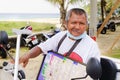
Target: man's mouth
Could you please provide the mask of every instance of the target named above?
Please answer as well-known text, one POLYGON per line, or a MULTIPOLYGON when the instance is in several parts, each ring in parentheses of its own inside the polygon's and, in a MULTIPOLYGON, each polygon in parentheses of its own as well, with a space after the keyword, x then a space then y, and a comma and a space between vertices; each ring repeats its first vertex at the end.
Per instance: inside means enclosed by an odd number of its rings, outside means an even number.
POLYGON ((76 34, 80 33, 80 30, 74 29, 71 31, 76 34))

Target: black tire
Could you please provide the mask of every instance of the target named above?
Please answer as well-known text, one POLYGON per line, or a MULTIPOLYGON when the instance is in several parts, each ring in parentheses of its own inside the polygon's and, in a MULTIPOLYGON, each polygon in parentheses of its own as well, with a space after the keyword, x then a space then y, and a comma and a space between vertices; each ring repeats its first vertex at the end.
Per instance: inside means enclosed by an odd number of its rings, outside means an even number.
POLYGON ((5 50, 1 47, 0 50, 0 56, 3 58, 7 58, 7 54, 5 50))
POLYGON ((0 31, 0 44, 3 44, 7 45, 8 43, 8 36, 6 32, 4 31, 0 31))
POLYGON ((116 28, 112 28, 111 31, 114 32, 116 31, 116 28))
MULTIPOLYGON (((107 29, 108 28, 104 27, 101 32, 101 34, 106 34, 107 30, 107 29)), ((97 32, 98 30, 102 24, 103 23, 99 23, 97 26, 97 32)))
POLYGON ((115 32, 116 30, 115 22, 111 22, 108 26, 110 30, 110 31, 115 32))
POLYGON ((101 30, 101 34, 106 34, 107 30, 105 27, 104 27, 102 31, 101 30))
POLYGON ((0 44, 4 46, 3 47, 1 47, 0 48, 0 56, 3 58, 7 58, 7 54, 5 50, 2 48, 4 47, 6 49, 7 49, 8 41, 8 36, 6 32, 4 31, 0 31, 0 44))
POLYGON ((21 80, 26 78, 25 73, 21 70, 19 70, 18 73, 18 78, 21 80))

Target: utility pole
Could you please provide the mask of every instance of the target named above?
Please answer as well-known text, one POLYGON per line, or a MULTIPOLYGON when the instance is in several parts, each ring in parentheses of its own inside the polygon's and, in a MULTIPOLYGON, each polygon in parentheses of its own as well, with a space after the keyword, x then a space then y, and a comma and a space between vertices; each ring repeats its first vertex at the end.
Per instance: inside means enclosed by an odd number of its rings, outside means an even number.
POLYGON ((90 0, 90 19, 89 32, 89 36, 91 36, 95 41, 96 39, 97 27, 96 29, 97 25, 97 0, 90 0))

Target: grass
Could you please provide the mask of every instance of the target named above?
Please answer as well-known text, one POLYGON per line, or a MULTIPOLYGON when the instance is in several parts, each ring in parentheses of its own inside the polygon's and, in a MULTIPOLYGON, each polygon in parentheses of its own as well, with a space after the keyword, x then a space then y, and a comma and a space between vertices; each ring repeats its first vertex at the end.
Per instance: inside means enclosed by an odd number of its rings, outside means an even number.
MULTIPOLYGON (((12 31, 13 28, 21 29, 19 28, 26 26, 27 26, 27 22, 25 21, 0 21, 0 30, 3 30, 7 32, 8 36, 14 35, 12 31)), ((54 24, 46 23, 32 22, 30 22, 31 27, 32 25, 33 32, 38 32, 46 30, 50 30, 52 26, 53 27, 55 28, 55 25, 54 24)), ((114 49, 113 48, 112 53, 107 54, 109 53, 106 54, 104 55, 116 58, 119 58, 120 60, 120 49, 114 49)), ((29 50, 25 47, 22 47, 21 50, 23 54, 25 51, 25 50, 29 50)), ((16 49, 12 50, 15 51, 15 50, 16 49)))
POLYGON ((108 56, 116 58, 119 58, 120 60, 120 49, 113 49, 111 54, 108 55, 108 56))
MULTIPOLYGON (((20 29, 22 27, 23 27, 27 26, 27 22, 25 21, 0 21, 0 30, 2 30, 6 31, 9 36, 14 35, 12 31, 13 28, 20 29)), ((55 25, 54 24, 46 23, 32 22, 30 22, 30 24, 32 27, 33 32, 37 32, 45 30, 49 30, 52 28, 50 27, 55 27, 55 25)))
MULTIPOLYGON (((0 21, 0 31, 2 31, 2 30, 7 32, 8 36, 11 36, 15 34, 12 32, 13 27, 14 28, 19 29, 23 27, 27 26, 27 22, 25 21, 0 21)), ((47 23, 34 22, 30 22, 30 24, 32 27, 32 31, 34 32, 47 31, 51 29, 51 27, 55 28, 55 24, 47 23)), ((23 55, 26 51, 30 50, 26 47, 21 47, 20 50, 21 55, 23 55)), ((10 51, 9 51, 12 56, 15 56, 15 52, 16 53, 14 48, 11 48, 10 51)), ((9 60, 9 57, 8 58, 9 60)))
POLYGON ((116 58, 120 59, 120 47, 116 48, 115 48, 111 50, 105 51, 107 52, 102 53, 102 55, 110 57, 116 58))

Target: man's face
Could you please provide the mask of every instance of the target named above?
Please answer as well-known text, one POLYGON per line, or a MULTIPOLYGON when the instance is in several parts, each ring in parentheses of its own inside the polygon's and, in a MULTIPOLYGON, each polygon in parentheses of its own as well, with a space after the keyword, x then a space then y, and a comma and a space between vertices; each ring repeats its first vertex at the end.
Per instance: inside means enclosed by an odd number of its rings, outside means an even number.
POLYGON ((69 19, 67 23, 66 21, 66 25, 69 32, 74 36, 79 36, 86 30, 87 26, 87 20, 84 14, 80 15, 78 15, 74 13, 72 13, 72 15, 69 19))

